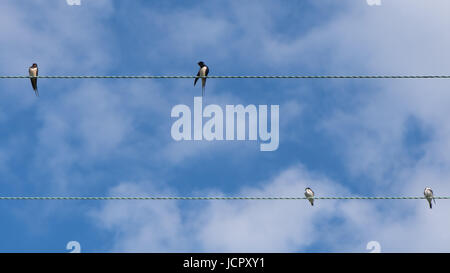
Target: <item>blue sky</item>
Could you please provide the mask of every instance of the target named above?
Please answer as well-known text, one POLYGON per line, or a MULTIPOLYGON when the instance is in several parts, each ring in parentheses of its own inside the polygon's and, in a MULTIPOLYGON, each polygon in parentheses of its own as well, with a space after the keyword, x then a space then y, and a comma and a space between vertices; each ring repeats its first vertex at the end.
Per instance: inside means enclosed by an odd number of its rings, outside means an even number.
MULTIPOLYGON (((438 196, 448 196, 450 172, 449 80, 349 80, 209 79, 206 90, 207 102, 224 106, 228 104, 280 105, 280 146, 275 152, 260 152, 259 143, 251 141, 175 142, 170 135, 172 107, 178 104, 192 105, 194 96, 202 95, 200 86, 193 87, 192 79, 122 80, 78 80, 42 79, 38 81, 40 97, 35 97, 28 79, 5 79, 0 81, 0 196, 303 196, 304 188, 310 185, 319 196, 420 196, 426 186, 431 186, 438 196)), ((382 1, 381 6, 369 6, 364 0, 332 1, 170 1, 143 1, 81 0, 81 6, 68 6, 64 0, 9 1, 0 2, 0 75, 25 75, 32 62, 38 63, 41 75, 195 75, 200 59, 210 66, 210 75, 365 75, 450 74, 450 39, 444 30, 450 27, 446 11, 450 8, 448 1, 382 1)), ((368 241, 379 241, 382 252, 448 252, 450 243, 448 211, 450 204, 442 199, 431 211, 424 200, 386 201, 340 201, 318 200, 313 208, 304 200, 294 201, 0 201, 0 252, 67 252, 65 246, 70 241, 79 241, 84 252, 365 252, 368 241)))

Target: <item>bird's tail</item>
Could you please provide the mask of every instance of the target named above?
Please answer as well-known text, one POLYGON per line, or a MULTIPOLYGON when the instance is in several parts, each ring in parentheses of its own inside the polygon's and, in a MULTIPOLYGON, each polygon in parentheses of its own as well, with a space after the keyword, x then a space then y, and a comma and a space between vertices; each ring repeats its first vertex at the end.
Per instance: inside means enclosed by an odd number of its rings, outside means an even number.
POLYGON ((35 91, 35 95, 38 97, 39 97, 39 93, 37 88, 33 91, 35 91))
POLYGON ((30 79, 32 86, 32 87, 38 97, 38 93, 37 88, 38 90, 37 83, 37 79, 35 78, 30 78, 30 79))
POLYGON ((432 203, 430 199, 429 202, 430 209, 432 209, 432 203))

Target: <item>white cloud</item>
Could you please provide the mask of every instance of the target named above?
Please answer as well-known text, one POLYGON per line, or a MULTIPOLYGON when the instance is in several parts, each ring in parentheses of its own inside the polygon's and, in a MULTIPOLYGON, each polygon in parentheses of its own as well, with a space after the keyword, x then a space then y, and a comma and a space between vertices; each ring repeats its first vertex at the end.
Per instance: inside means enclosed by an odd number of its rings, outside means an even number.
MULTIPOLYGON (((182 215, 175 201, 125 201, 121 202, 113 201, 108 201, 101 209, 90 213, 93 220, 101 229, 111 230, 114 235, 113 239, 113 247, 112 251, 123 252, 142 252, 183 251, 186 247, 186 241, 188 236, 182 224, 182 215)), ((132 183, 123 183, 111 189, 110 194, 117 196, 144 196, 143 193, 147 193, 153 195, 157 194, 170 196, 172 191, 166 190, 161 190, 146 183, 143 185, 132 183)))

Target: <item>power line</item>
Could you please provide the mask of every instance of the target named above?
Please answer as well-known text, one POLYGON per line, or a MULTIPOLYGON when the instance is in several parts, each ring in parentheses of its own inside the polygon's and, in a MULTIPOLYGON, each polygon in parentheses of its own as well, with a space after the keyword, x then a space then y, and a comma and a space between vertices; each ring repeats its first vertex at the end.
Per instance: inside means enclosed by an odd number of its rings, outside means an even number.
MULTIPOLYGON (((259 76, 255 75, 239 76, 234 76, 213 76, 199 77, 197 78, 226 79, 446 79, 450 78, 450 75, 346 75, 294 75, 290 76, 286 75, 265 75, 259 76)), ((193 79, 198 77, 196 76, 182 76, 170 75, 166 76, 150 75, 123 75, 101 76, 103 75, 95 76, 91 75, 69 76, 39 76, 35 77, 31 76, 8 76, 2 75, 0 79, 17 79, 30 78, 53 79, 193 79)))
MULTIPOLYGON (((309 198, 303 197, 147 197, 132 196, 118 197, 120 196, 112 197, 44 197, 40 196, 32 197, 8 197, 2 196, 0 200, 306 200, 309 198)), ((327 200, 387 200, 385 199, 394 200, 421 199, 426 199, 425 197, 401 196, 395 197, 315 197, 312 199, 327 200)), ((450 196, 444 196, 442 197, 432 197, 435 199, 450 199, 450 196)))

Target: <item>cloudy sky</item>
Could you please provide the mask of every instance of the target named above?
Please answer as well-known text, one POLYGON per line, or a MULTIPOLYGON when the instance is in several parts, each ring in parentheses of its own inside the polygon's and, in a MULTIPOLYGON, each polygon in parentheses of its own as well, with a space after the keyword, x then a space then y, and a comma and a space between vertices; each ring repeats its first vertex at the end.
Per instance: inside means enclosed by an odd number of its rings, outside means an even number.
MULTIPOLYGON (((275 152, 260 152, 258 141, 174 141, 169 133, 172 125, 171 108, 178 104, 193 105, 193 97, 201 95, 201 88, 189 79, 124 80, 114 79, 42 79, 38 81, 40 97, 35 96, 28 79, 1 79, 0 84, 0 196, 303 196, 304 188, 310 186, 319 196, 422 196, 424 187, 431 186, 438 197, 450 195, 450 81, 446 79, 337 80, 315 79, 209 79, 206 90, 207 104, 280 105, 280 146, 275 152)), ((210 75, 390 75, 450 74, 449 0, 382 0, 381 6, 369 6, 365 0, 239 1, 145 1, 81 0, 81 6, 68 6, 65 0, 6 0, 0 2, 0 75, 25 75, 32 62, 38 63, 40 75, 196 75, 200 59, 210 66, 210 75)), ((270 201, 0 201, 0 252, 65 252, 68 241, 79 241, 82 252, 367 252, 366 246, 369 241, 379 241, 382 252, 450 252, 450 201, 439 200, 431 211, 425 200, 363 201, 352 200, 317 200, 314 208, 306 201, 270 201)))

